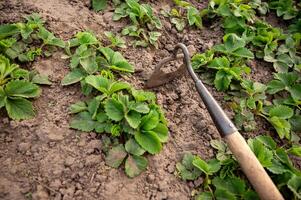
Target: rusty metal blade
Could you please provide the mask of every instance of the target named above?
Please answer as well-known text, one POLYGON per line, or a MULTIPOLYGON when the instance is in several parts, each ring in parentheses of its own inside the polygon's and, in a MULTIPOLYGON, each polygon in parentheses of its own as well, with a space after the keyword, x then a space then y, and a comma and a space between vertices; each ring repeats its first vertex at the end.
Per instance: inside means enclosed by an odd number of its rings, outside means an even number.
POLYGON ((163 72, 161 69, 161 67, 168 62, 175 60, 179 58, 183 58, 183 56, 176 57, 176 58, 174 56, 163 59, 156 67, 153 73, 148 80, 145 85, 145 88, 151 88, 158 87, 167 83, 183 75, 186 69, 184 64, 181 65, 180 68, 173 72, 167 73, 163 72))

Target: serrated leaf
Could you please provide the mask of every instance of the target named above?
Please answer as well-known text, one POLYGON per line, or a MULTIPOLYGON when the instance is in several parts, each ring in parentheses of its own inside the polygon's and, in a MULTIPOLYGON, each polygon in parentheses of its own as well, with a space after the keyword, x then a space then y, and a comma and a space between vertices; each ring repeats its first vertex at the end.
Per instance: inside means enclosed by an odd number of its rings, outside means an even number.
POLYGON ((95 12, 96 10, 96 12, 105 10, 107 6, 107 0, 92 0, 92 7, 95 12))
POLYGON ((185 28, 186 24, 185 25, 185 20, 180 18, 171 18, 171 23, 175 25, 177 30, 181 32, 185 28))
POLYGON ((148 114, 142 117, 140 127, 141 125, 141 129, 144 130, 148 131, 153 129, 158 125, 159 121, 159 115, 157 111, 153 110, 151 110, 148 114))
POLYGON ((135 129, 138 128, 138 127, 141 122, 141 114, 137 112, 132 110, 133 111, 129 111, 125 116, 125 118, 131 127, 135 129))
POLYGON ((95 56, 88 56, 90 57, 82 58, 80 59, 80 63, 85 70, 88 74, 93 74, 97 72, 98 71, 98 67, 95 56))
POLYGON ((85 82, 101 92, 102 92, 108 95, 109 93, 107 89, 109 87, 110 83, 108 79, 99 75, 98 76, 92 75, 85 77, 85 82))
POLYGON ((290 170, 286 168, 288 167, 285 166, 279 161, 275 159, 273 159, 272 162, 271 166, 267 167, 268 170, 274 174, 282 174, 290 170))
POLYGON ((300 199, 301 197, 301 177, 299 176, 294 175, 288 182, 287 184, 289 189, 300 199))
POLYGON ((105 104, 105 111, 108 117, 113 120, 115 121, 119 121, 123 119, 124 117, 123 105, 118 101, 114 99, 108 99, 105 104))
POLYGON ((261 163, 263 167, 268 167, 272 165, 273 153, 273 152, 267 149, 261 141, 256 138, 254 139, 250 139, 248 140, 248 144, 258 159, 260 163, 261 163))
POLYGON ((235 195, 231 193, 225 189, 219 189, 219 188, 215 190, 214 195, 217 198, 215 199, 222 200, 236 200, 236 199, 235 195))
POLYGON ((282 105, 278 105, 274 106, 274 107, 270 109, 269 114, 270 117, 277 117, 281 119, 288 119, 292 117, 294 113, 294 112, 290 107, 282 105))
POLYGON ((287 120, 279 118, 275 116, 269 119, 269 122, 273 125, 277 132, 280 138, 283 139, 284 137, 288 139, 290 139, 290 132, 291 126, 289 122, 287 120))
POLYGON ((149 113, 150 109, 148 105, 146 103, 138 102, 134 102, 129 105, 129 109, 132 110, 136 111, 140 113, 146 114, 149 113))
POLYGON ((70 112, 73 114, 78 113, 84 111, 88 110, 87 109, 87 106, 85 102, 79 101, 81 102, 78 102, 74 104, 73 103, 70 107, 70 112))
POLYGON ((224 91, 228 89, 230 85, 232 78, 232 76, 228 74, 224 71, 221 70, 217 72, 215 78, 214 82, 215 86, 218 91, 224 91))
POLYGON ((31 82, 36 84, 45 85, 50 85, 53 84, 49 81, 48 76, 39 74, 37 74, 32 78, 31 82))
POLYGON ((270 149, 272 150, 276 149, 277 145, 276 143, 271 136, 265 135, 259 135, 261 136, 257 136, 256 139, 257 140, 259 141, 270 149))
POLYGON ((301 146, 299 145, 293 145, 292 147, 287 150, 289 154, 295 155, 296 156, 301 157, 301 146))
POLYGON ((76 38, 77 38, 79 43, 82 45, 88 45, 97 44, 98 42, 97 38, 91 33, 89 32, 79 32, 76 34, 76 38))
POLYGON ((164 143, 167 142, 168 138, 168 130, 167 126, 163 125, 165 124, 159 123, 158 124, 154 129, 151 130, 154 132, 155 132, 160 140, 160 142, 164 143))
POLYGON ((18 97, 31 98, 38 97, 40 94, 41 92, 40 87, 30 82, 23 80, 13 80, 6 84, 5 90, 6 94, 10 97, 18 97))
POLYGON ((35 115, 32 104, 31 102, 23 98, 16 98, 14 99, 6 98, 5 107, 7 111, 9 117, 13 119, 14 120, 19 120, 30 119, 34 117, 35 115))
POLYGON ((208 175, 212 175, 212 174, 217 172, 217 170, 218 172, 221 166, 218 160, 214 159, 210 160, 207 162, 206 162, 200 158, 199 157, 195 157, 193 161, 193 165, 202 171, 206 174, 208 175))
POLYGON ((0 25, 0 39, 3 39, 9 36, 11 36, 19 32, 19 31, 18 27, 14 24, 2 24, 4 25, 0 25))
POLYGON ((125 148, 127 152, 133 155, 141 156, 142 155, 146 152, 145 151, 135 140, 135 139, 132 138, 128 140, 125 145, 125 148))
POLYGON ((242 48, 239 48, 232 52, 231 54, 236 56, 245 58, 252 59, 254 58, 254 54, 249 50, 246 48, 240 47, 242 48))
POLYGON ((224 179, 222 179, 219 177, 215 177, 212 181, 213 185, 218 189, 224 190, 228 192, 233 195, 239 195, 239 196, 244 194, 246 186, 245 182, 241 179, 237 177, 228 177, 224 179))
POLYGON ((289 121, 292 127, 292 130, 296 132, 301 132, 301 115, 297 115, 293 116, 293 117, 289 119, 289 121))
POLYGON ((274 94, 280 91, 285 89, 285 84, 278 80, 273 80, 269 82, 267 86, 268 88, 267 87, 267 92, 270 94, 274 94))
POLYGON ((114 83, 110 84, 110 86, 108 90, 109 91, 109 95, 110 95, 117 92, 118 91, 128 89, 130 88, 130 85, 128 83, 124 82, 112 82, 114 83))
POLYGON ((5 106, 5 102, 7 97, 2 87, 0 87, 0 108, 4 107, 5 106))
POLYGON ((201 193, 197 195, 196 200, 212 200, 213 198, 212 194, 209 192, 201 192, 201 193))
POLYGON ((80 69, 75 69, 73 70, 66 75, 63 79, 61 84, 64 86, 70 85, 75 83, 79 82, 85 78, 86 74, 87 73, 85 73, 80 69))
POLYGON ((118 168, 121 164, 127 155, 127 154, 123 145, 121 143, 120 145, 113 147, 110 149, 105 159, 106 164, 111 167, 116 168, 118 168))
POLYGON ((125 171, 128 176, 132 178, 138 176, 142 172, 146 170, 148 163, 147 159, 141 156, 139 156, 133 155, 132 157, 130 154, 126 160, 125 165, 125 171))
POLYGON ((289 91, 291 95, 294 100, 301 100, 301 84, 298 84, 294 85, 287 90, 289 91))
POLYGON ((71 128, 86 132, 90 132, 94 130, 95 126, 95 121, 92 120, 92 115, 87 112, 82 112, 78 114, 72 120, 70 124, 70 128, 71 128))
POLYGON ((160 152, 162 148, 162 146, 160 142, 160 140, 156 134, 157 133, 155 133, 151 131, 146 131, 142 132, 137 132, 135 135, 135 139, 141 147, 145 149, 148 152, 152 154, 155 154, 160 152))

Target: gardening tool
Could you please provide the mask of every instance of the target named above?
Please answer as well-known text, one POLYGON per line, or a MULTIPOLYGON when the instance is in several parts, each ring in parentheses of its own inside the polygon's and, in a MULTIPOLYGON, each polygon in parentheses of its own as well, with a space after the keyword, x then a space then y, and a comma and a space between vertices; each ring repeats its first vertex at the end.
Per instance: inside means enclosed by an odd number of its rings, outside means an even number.
POLYGON ((150 78, 146 84, 146 88, 151 88, 160 86, 184 74, 184 70, 187 69, 194 82, 198 92, 209 112, 213 121, 222 137, 224 138, 229 148, 237 160, 246 176, 262 200, 282 200, 284 199, 281 194, 252 151, 242 136, 211 94, 206 88, 194 72, 191 65, 189 53, 186 46, 180 43, 175 48, 172 56, 162 60, 156 67, 150 78), (168 73, 164 73, 161 69, 162 66, 168 62, 181 58, 182 57, 185 64, 183 65, 176 71, 168 73), (183 50, 184 57, 177 55, 179 49, 183 50))

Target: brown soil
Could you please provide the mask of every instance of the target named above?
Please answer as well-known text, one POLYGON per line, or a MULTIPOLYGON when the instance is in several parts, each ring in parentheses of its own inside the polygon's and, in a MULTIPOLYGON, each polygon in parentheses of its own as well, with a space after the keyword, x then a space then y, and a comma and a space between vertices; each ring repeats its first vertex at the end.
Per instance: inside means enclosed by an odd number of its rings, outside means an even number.
MULTIPOLYGON (((179 199, 183 200, 191 198, 191 193, 194 186, 193 182, 188 184, 174 176, 175 165, 180 159, 185 151, 191 151, 206 159, 213 156, 213 151, 210 147, 209 142, 212 138, 218 138, 219 136, 204 106, 196 92, 193 83, 187 75, 161 87, 153 90, 157 94, 158 102, 164 109, 169 122, 170 134, 170 139, 160 154, 148 157, 150 163, 147 171, 132 180, 124 174, 124 169, 113 169, 105 165, 104 156, 101 150, 101 137, 93 133, 82 133, 68 128, 70 117, 68 110, 69 105, 83 98, 78 86, 62 87, 59 83, 68 72, 68 61, 61 59, 63 52, 57 52, 52 57, 45 59, 38 59, 29 67, 49 76, 53 84, 49 87, 43 87, 43 95, 33 102, 37 112, 36 118, 20 122, 10 121, 3 113, 0 120, 0 199, 14 200, 25 199, 43 200, 48 199, 62 200, 75 199, 102 199, 106 200, 117 199, 131 200, 152 199, 179 199)), ((124 26, 124 22, 111 22, 112 12, 96 13, 89 10, 89 0, 29 0, 25 1, 17 0, 5 0, 0 2, 0 24, 20 21, 24 15, 34 12, 38 12, 46 22, 47 27, 59 37, 66 40, 71 38, 78 31, 91 30, 100 36, 106 31, 117 32, 124 26)), ((158 50, 150 48, 129 48, 123 51, 124 56, 136 66, 136 73, 131 77, 123 77, 138 88, 142 88, 147 78, 151 73, 155 65, 163 58, 169 55, 176 43, 182 42, 189 46, 191 53, 203 51, 221 40, 222 30, 216 26, 208 27, 202 30, 188 29, 179 34, 168 22, 163 20, 164 28, 158 50)), ((151 1, 158 12, 161 7, 169 5, 168 1, 151 1)), ((210 88, 218 100, 222 100, 222 96, 210 88)), ((197 3, 199 8, 205 7, 205 3, 197 3)))

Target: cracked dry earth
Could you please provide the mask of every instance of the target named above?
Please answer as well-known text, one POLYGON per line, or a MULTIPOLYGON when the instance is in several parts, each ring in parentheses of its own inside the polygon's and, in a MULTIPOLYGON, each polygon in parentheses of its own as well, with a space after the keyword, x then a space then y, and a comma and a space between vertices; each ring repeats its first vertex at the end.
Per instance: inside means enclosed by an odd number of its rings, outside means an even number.
MULTIPOLYGON (((53 83, 50 87, 43 87, 42 96, 33 102, 38 115, 33 119, 17 122, 9 120, 4 113, 0 115, 0 199, 10 200, 29 199, 39 200, 52 199, 56 200, 83 199, 91 200, 96 199, 110 200, 115 199, 131 200, 154 199, 183 200, 191 198, 191 192, 194 186, 200 184, 201 180, 187 183, 180 180, 174 175, 176 162, 180 160, 185 151, 196 153, 206 159, 213 156, 213 152, 209 144, 210 139, 219 137, 217 132, 205 108, 195 90, 192 82, 187 75, 159 88, 152 90, 157 94, 158 102, 164 109, 169 122, 170 138, 160 154, 148 157, 149 163, 148 170, 132 180, 125 175, 124 169, 114 169, 105 165, 104 156, 101 150, 101 136, 91 133, 84 133, 69 129, 70 116, 67 111, 70 104, 84 98, 81 94, 78 86, 62 87, 59 83, 68 72, 68 61, 61 59, 63 52, 59 51, 49 58, 39 58, 34 62, 26 66, 30 69, 35 69, 42 74, 48 75, 53 83)), ((64 40, 69 40, 77 31, 91 30, 101 37, 105 31, 118 32, 125 25, 126 21, 114 22, 111 19, 113 13, 111 9, 103 13, 96 13, 89 10, 89 1, 73 0, 5 0, 0 2, 0 24, 21 21, 22 17, 36 11, 46 22, 47 28, 64 40)), ((170 23, 162 19, 164 26, 159 43, 159 49, 147 48, 134 48, 130 47, 123 51, 123 55, 136 67, 136 72, 131 78, 123 77, 126 81, 131 82, 136 88, 142 88, 147 78, 160 60, 171 53, 175 44, 181 41, 189 46, 191 53, 202 51, 210 47, 221 40, 222 31, 215 26, 202 30, 187 29, 182 33, 177 33, 170 23)), ((149 1, 158 13, 160 8, 170 6, 170 1, 149 1)), ((205 3, 195 3, 199 8, 206 7, 205 3)))

